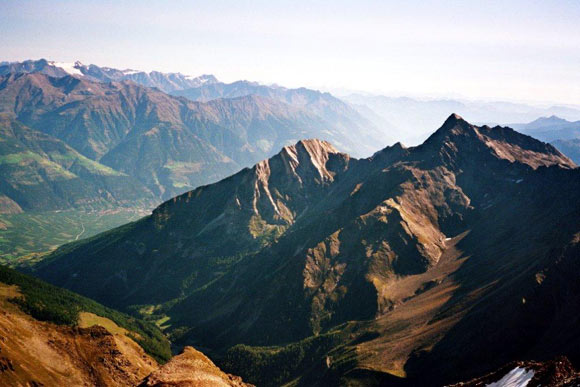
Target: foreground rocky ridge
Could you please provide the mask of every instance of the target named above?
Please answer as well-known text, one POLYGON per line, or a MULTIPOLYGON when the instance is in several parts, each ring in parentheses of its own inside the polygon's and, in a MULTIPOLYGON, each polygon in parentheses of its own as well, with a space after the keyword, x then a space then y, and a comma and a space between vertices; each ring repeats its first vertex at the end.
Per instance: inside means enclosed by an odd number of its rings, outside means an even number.
POLYGON ((179 386, 180 387, 206 387, 215 386, 250 387, 251 385, 243 382, 241 378, 223 372, 213 364, 214 363, 202 353, 191 347, 185 347, 181 354, 172 358, 169 362, 150 374, 139 386, 144 387, 179 386))
MULTIPOLYGON (((223 373, 204 355, 190 347, 186 348, 183 353, 162 366, 141 346, 143 332, 129 331, 108 318, 80 311, 86 305, 78 304, 61 290, 52 288, 52 294, 64 305, 55 304, 50 295, 41 302, 32 301, 29 284, 47 287, 40 282, 0 267, 0 386, 134 386, 142 384, 148 386, 172 385, 185 386, 215 385, 234 386, 246 386, 240 378, 223 373), (57 317, 63 313, 73 315, 79 311, 79 322, 69 326, 57 317)), ((107 312, 114 315, 119 312, 107 312)))
POLYGON ((157 313, 170 317, 172 335, 179 343, 201 345, 216 353, 219 365, 253 383, 273 385, 294 381, 305 384, 344 383, 449 383, 473 377, 515 359, 567 354, 573 362, 579 359, 575 310, 580 306, 578 287, 580 272, 577 266, 580 169, 553 147, 507 128, 475 127, 454 114, 422 145, 408 149, 398 143, 362 160, 350 158, 318 140, 302 141, 268 160, 212 185, 201 187, 162 204, 150 217, 90 240, 63 247, 36 268, 41 277, 122 309, 148 302, 158 303, 157 313))

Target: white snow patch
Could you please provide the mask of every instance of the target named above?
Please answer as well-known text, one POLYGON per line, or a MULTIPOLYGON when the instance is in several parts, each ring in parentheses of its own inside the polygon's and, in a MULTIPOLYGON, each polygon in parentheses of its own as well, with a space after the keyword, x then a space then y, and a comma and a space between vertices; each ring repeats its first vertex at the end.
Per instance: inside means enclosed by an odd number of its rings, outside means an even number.
POLYGON ((525 387, 530 382, 534 375, 534 371, 519 367, 516 367, 502 378, 498 381, 487 385, 487 387, 525 387))
POLYGON ((71 75, 74 75, 83 76, 83 73, 76 67, 74 66, 78 66, 82 65, 78 62, 73 63, 65 62, 51 62, 49 63, 55 67, 59 67, 66 72, 71 75))
POLYGON ((204 84, 210 81, 210 77, 202 76, 183 75, 184 79, 192 81, 196 81, 200 83, 198 84, 204 84))
POLYGON ((131 75, 136 74, 142 72, 138 70, 126 69, 128 70, 124 70, 121 72, 125 75, 131 75))

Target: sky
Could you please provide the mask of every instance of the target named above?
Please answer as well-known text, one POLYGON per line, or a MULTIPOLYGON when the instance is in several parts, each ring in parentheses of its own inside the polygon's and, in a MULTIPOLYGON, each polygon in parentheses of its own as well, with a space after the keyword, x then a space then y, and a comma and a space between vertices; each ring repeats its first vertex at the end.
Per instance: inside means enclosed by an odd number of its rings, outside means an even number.
POLYGON ((83 1, 54 1, 0 0, 0 62, 44 58, 57 61, 77 61, 124 69, 155 70, 196 75, 210 73, 227 82, 244 79, 293 87, 301 86, 341 92, 352 90, 396 96, 448 97, 573 104, 580 105, 580 0, 428 1, 368 1, 275 1, 216 0, 198 1, 83 1))

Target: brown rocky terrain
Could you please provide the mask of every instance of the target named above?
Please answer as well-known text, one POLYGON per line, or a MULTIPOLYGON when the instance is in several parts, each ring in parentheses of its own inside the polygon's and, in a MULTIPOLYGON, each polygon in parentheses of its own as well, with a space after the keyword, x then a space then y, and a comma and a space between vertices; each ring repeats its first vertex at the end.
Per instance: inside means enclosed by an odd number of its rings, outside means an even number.
POLYGON ((213 386, 228 387, 243 387, 252 385, 244 383, 240 377, 235 376, 225 373, 215 366, 213 362, 202 353, 196 350, 192 347, 185 347, 181 354, 173 358, 166 364, 162 366, 147 377, 140 385, 140 387, 163 387, 167 386, 190 387, 209 387, 213 386))
MULTIPOLYGON (((79 313, 78 326, 57 325, 53 322, 41 321, 26 312, 26 305, 15 301, 27 298, 17 285, 9 285, 0 281, 0 386, 136 386, 141 384, 145 386, 248 386, 238 377, 224 373, 200 352, 190 347, 185 348, 183 353, 162 366, 136 342, 134 338, 143 339, 139 333, 133 332, 119 326, 110 319, 86 312, 79 313)), ((44 305, 45 316, 49 316, 55 311, 44 305)), ((72 310, 79 307, 69 302, 66 306, 72 310)), ((15 279, 8 274, 11 282, 15 279)))
POLYGON ((106 329, 99 326, 87 328, 77 328, 58 326, 52 323, 38 321, 23 312, 7 299, 21 297, 17 287, 0 284, 0 384, 7 386, 55 386, 59 385, 82 386, 133 386, 158 367, 157 362, 144 352, 140 346, 127 336, 109 333, 106 329))

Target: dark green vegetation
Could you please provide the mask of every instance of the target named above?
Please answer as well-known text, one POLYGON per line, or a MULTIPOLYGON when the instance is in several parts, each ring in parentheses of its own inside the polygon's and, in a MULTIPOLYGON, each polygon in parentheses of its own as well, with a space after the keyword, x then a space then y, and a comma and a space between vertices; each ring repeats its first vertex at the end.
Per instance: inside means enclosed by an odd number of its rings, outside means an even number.
MULTIPOLYGON (((220 362, 220 367, 230 373, 247 375, 252 377, 252 383, 259 385, 281 385, 293 381, 300 382, 305 385, 316 382, 325 372, 332 373, 328 369, 330 364, 339 365, 344 368, 352 367, 356 362, 351 353, 339 358, 332 358, 332 352, 345 346, 349 341, 348 325, 338 327, 332 331, 283 346, 260 347, 241 344, 236 345, 227 350, 220 362)), ((336 375, 326 375, 332 380, 336 379, 336 375)))
POLYGON ((80 312, 89 312, 110 319, 120 326, 139 335, 130 335, 146 352, 159 361, 163 362, 169 359, 171 355, 169 343, 163 334, 156 326, 106 307, 94 301, 76 294, 67 290, 56 287, 34 278, 19 273, 6 267, 0 266, 0 282, 5 284, 18 286, 23 298, 19 297, 12 300, 17 303, 23 311, 40 321, 47 321, 61 325, 77 326, 80 312))
POLYGON ((39 259, 46 253, 51 251, 64 244, 89 237, 129 222, 139 219, 145 214, 137 210, 126 209, 118 210, 105 210, 90 212, 79 210, 44 212, 27 212, 15 214, 0 214, 0 263, 8 265, 26 265, 39 259))
POLYGON ((552 146, 504 127, 474 127, 454 114, 424 144, 408 149, 397 143, 366 159, 354 159, 319 140, 301 141, 270 158, 217 183, 196 189, 163 203, 149 217, 98 236, 62 247, 35 266, 37 276, 123 310, 141 310, 153 319, 160 318, 178 345, 188 344, 206 348, 224 370, 238 373, 247 381, 276 385, 290 381, 307 385, 347 383, 353 381, 415 385, 451 383, 481 374, 513 359, 552 357, 562 353, 579 362, 580 269, 577 258, 580 253, 580 169, 552 146))

